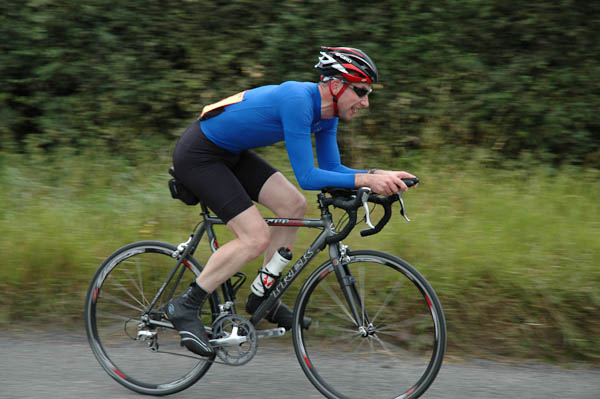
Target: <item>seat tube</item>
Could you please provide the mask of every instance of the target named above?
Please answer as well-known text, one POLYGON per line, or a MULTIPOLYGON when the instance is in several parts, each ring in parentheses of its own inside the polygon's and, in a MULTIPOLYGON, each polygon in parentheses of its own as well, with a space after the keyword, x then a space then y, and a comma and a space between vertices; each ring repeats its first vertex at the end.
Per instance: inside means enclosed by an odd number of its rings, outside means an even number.
POLYGON ((358 290, 356 288, 356 280, 351 274, 349 269, 343 260, 340 250, 341 242, 339 242, 334 244, 330 245, 329 250, 335 273, 349 308, 351 314, 356 322, 357 326, 361 326, 361 299, 358 294, 358 290))

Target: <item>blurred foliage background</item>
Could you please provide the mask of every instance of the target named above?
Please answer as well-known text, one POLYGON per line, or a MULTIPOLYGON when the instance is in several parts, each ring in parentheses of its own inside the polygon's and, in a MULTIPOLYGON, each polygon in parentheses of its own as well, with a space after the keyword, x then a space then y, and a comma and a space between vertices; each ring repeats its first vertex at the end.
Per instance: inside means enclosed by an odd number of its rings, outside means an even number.
POLYGON ((511 157, 529 151, 549 161, 600 166, 600 29, 600 3, 574 0, 538 0, 519 5, 491 0, 375 1, 368 3, 353 1, 271 1, 133 0, 122 2, 99 0, 5 0, 1 6, 0 75, 1 79, 0 116, 3 121, 0 142, 4 149, 15 143, 21 151, 33 147, 102 145, 114 152, 130 152, 147 140, 177 135, 203 105, 246 88, 292 80, 317 80, 316 57, 320 45, 347 45, 363 49, 375 59, 380 70, 382 86, 371 97, 372 112, 352 127, 358 135, 379 139, 394 156, 410 148, 436 147, 447 144, 483 146, 511 157))
MULTIPOLYGON (((101 260, 122 245, 141 238, 183 242, 197 220, 196 210, 171 202, 166 183, 172 149, 178 137, 204 106, 243 89, 290 80, 317 80, 316 60, 320 45, 341 45, 362 48, 378 63, 381 79, 370 98, 371 108, 355 121, 341 124, 339 137, 344 163, 358 168, 385 167, 409 170, 424 180, 408 201, 412 224, 397 220, 369 242, 354 236, 348 243, 357 248, 368 246, 396 253, 420 268, 439 294, 448 317, 450 350, 456 354, 496 355, 599 362, 600 356, 600 204, 600 2, 575 0, 537 0, 522 4, 489 0, 339 1, 159 0, 5 0, 0 3, 0 308, 0 326, 21 322, 80 324, 86 286, 101 260)), ((277 146, 259 151, 294 180, 282 146, 277 146)), ((313 232, 301 233, 299 246, 308 244, 313 232)), ((257 265, 247 266, 253 276, 257 265)))

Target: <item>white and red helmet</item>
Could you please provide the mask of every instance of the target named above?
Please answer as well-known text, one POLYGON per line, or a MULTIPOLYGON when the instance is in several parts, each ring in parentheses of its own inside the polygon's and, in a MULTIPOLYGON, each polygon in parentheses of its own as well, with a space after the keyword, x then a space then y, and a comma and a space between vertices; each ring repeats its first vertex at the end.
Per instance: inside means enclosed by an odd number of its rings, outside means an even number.
POLYGON ((366 53, 356 48, 342 47, 321 47, 319 60, 315 67, 319 69, 321 73, 321 80, 326 81, 336 77, 341 77, 341 79, 349 83, 378 83, 378 70, 375 64, 366 53))

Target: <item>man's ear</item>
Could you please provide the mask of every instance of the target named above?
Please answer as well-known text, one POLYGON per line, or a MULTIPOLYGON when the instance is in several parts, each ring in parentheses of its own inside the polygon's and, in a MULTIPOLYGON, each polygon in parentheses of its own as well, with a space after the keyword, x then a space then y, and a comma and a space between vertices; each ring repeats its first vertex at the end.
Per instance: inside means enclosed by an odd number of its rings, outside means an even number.
POLYGON ((336 79, 334 80, 333 81, 333 85, 334 93, 337 95, 342 88, 343 87, 343 83, 340 80, 336 79))

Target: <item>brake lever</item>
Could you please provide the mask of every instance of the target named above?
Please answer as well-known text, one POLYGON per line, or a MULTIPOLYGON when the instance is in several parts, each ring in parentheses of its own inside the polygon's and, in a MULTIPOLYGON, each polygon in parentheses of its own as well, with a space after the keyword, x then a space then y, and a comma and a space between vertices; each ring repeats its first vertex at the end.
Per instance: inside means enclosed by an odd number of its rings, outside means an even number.
POLYGON ((362 195, 361 200, 363 206, 365 210, 365 222, 371 229, 375 228, 376 227, 372 225, 372 223, 370 219, 370 214, 367 202, 369 197, 370 192, 369 191, 365 191, 362 195))
POLYGON ((409 222, 411 221, 408 217, 406 213, 406 208, 404 202, 402 198, 402 192, 398 192, 396 195, 398 196, 398 202, 400 203, 401 207, 401 214, 407 222, 409 222))

